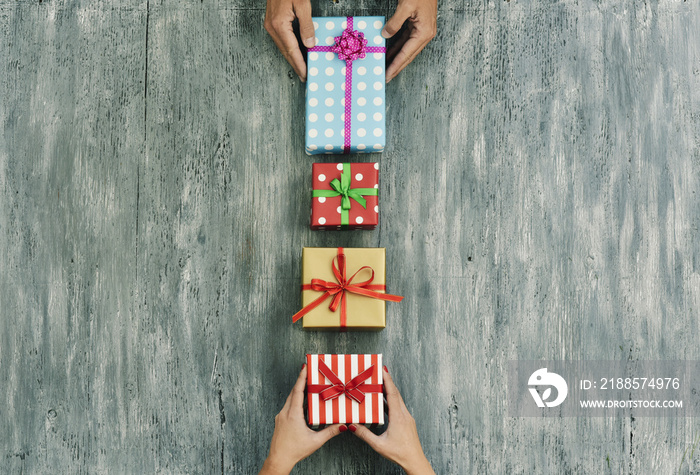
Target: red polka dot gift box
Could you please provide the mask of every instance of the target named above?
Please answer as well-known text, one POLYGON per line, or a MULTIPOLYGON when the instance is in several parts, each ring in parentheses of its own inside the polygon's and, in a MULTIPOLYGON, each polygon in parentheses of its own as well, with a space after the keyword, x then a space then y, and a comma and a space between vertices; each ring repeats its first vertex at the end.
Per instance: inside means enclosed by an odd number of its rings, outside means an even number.
POLYGON ((312 170, 312 180, 311 229, 317 230, 358 229, 372 230, 378 225, 378 163, 314 163, 312 170))

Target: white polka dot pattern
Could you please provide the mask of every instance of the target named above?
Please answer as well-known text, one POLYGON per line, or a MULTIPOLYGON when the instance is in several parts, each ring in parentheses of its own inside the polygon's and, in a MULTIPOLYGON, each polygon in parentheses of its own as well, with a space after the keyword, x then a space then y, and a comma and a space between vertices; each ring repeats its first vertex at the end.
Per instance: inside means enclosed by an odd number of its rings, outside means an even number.
POLYGON ((362 195, 366 201, 364 207, 351 198, 349 209, 342 209, 342 197, 335 192, 331 183, 335 180, 340 179, 345 171, 350 175, 350 186, 355 189, 363 189, 378 190, 379 170, 378 163, 368 162, 362 163, 313 163, 312 168, 312 180, 313 198, 311 202, 311 228, 316 230, 349 228, 354 229, 374 229, 378 223, 378 194, 374 194, 368 191, 363 191, 362 195))
POLYGON ((345 135, 349 137, 351 146, 350 153, 383 151, 385 136, 385 89, 384 84, 385 66, 385 53, 374 52, 371 48, 385 47, 385 40, 380 36, 385 22, 384 17, 354 17, 352 28, 363 33, 368 41, 367 46, 370 50, 363 59, 352 61, 352 70, 347 70, 345 61, 338 59, 337 54, 327 51, 334 42, 334 38, 341 35, 344 29, 345 17, 313 17, 318 49, 308 53, 308 77, 306 99, 306 138, 305 149, 308 154, 329 153, 340 154, 344 152, 345 135), (345 97, 351 97, 351 113, 345 121, 345 97), (345 91, 346 79, 350 80, 352 91, 345 91))

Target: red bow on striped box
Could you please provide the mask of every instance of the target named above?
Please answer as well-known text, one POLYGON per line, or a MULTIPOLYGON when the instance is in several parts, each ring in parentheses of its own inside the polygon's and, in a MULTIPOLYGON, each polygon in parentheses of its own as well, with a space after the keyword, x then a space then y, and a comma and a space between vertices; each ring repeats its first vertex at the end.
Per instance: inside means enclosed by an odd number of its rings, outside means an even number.
POLYGON ((308 423, 312 426, 328 425, 338 423, 352 423, 384 425, 384 411, 382 387, 382 354, 318 355, 308 354, 307 362, 308 423))

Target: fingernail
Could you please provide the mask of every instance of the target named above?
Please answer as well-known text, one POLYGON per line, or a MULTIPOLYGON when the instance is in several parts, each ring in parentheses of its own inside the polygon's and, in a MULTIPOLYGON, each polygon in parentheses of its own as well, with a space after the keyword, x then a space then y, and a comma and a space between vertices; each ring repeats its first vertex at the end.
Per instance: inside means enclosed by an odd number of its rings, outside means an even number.
POLYGON ((339 428, 339 431, 342 433, 347 431, 348 429, 349 428, 345 425, 341 425, 339 428))
POLYGON ((389 373, 388 369, 386 365, 384 365, 383 368, 386 373, 389 373))
POLYGON ((303 370, 306 365, 306 363, 302 364, 301 370, 302 369, 303 370))
POLYGON ((308 48, 311 48, 315 46, 315 37, 311 37, 304 40, 303 41, 304 45, 308 48))
POLYGON ((352 424, 348 426, 348 428, 352 433, 356 432, 357 428, 355 425, 352 424))
POLYGON ((386 29, 383 29, 381 33, 381 36, 386 39, 390 38, 391 36, 389 34, 386 29))

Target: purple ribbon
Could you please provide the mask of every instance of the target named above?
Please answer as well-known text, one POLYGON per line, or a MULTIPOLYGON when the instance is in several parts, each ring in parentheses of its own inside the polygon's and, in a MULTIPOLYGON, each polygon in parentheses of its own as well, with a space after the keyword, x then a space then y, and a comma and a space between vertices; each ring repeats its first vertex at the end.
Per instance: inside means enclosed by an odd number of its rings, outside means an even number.
POLYGON ((344 126, 344 154, 349 154, 351 146, 351 127, 352 117, 351 113, 352 95, 352 62, 357 59, 363 59, 367 53, 386 53, 385 47, 379 47, 367 46, 367 41, 364 37, 363 33, 353 29, 353 17, 348 16, 347 18, 347 25, 341 36, 334 37, 336 43, 332 46, 315 46, 307 50, 311 52, 332 52, 338 54, 339 59, 345 60, 346 64, 345 93, 344 126))

